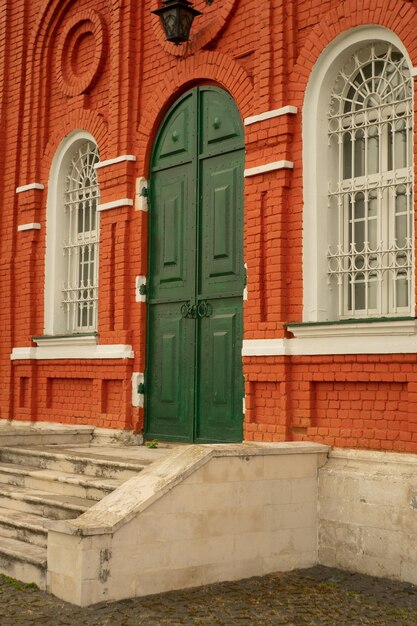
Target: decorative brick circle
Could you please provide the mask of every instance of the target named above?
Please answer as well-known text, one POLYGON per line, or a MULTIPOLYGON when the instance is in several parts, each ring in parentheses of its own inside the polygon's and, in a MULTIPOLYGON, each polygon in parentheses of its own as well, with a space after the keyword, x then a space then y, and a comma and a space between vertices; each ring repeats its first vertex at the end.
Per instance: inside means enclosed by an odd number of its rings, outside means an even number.
POLYGON ((66 23, 58 45, 56 70, 58 83, 64 95, 73 96, 88 92, 96 83, 103 70, 106 59, 107 47, 107 30, 105 20, 98 12, 91 10, 82 12, 66 23))
MULTIPOLYGON (((158 16, 152 14, 152 25, 156 40, 163 49, 170 54, 177 57, 183 57, 194 53, 198 50, 206 47, 219 37, 229 21, 239 0, 226 0, 214 2, 212 5, 207 5, 205 0, 194 0, 194 8, 201 11, 202 15, 195 18, 192 27, 189 42, 178 46, 170 42, 166 42, 164 30, 158 16)), ((153 11, 161 7, 161 0, 151 0, 151 10, 153 11)))

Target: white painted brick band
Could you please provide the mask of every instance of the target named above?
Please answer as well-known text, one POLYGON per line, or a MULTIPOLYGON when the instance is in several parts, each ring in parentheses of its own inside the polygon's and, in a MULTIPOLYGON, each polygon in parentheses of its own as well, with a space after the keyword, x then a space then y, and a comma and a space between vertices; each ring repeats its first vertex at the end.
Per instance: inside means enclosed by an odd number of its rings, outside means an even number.
POLYGON ((34 182, 26 185, 20 186, 16 188, 16 192, 17 194, 25 192, 31 190, 44 190, 44 186, 43 184, 34 182))
POLYGON ((100 212, 126 206, 133 206, 133 199, 124 198, 122 199, 121 199, 98 205, 97 210, 98 211, 100 212))
POLYGON ((282 160, 274 162, 250 168, 244 170, 244 176, 249 177, 265 173, 276 170, 285 169, 293 169, 294 163, 290 161, 286 160, 282 160))
POLYGON ((130 359, 134 358, 134 353, 131 345, 115 344, 113 345, 69 345, 55 346, 25 347, 13 348, 10 358, 12 361, 19 360, 42 360, 73 359, 130 359))
POLYGON ((288 105, 274 110, 269 111, 259 114, 248 117, 244 119, 244 125, 247 126, 255 123, 264 121, 273 118, 289 114, 295 114, 298 112, 298 108, 292 105, 288 105))
POLYGON ((399 323, 392 322, 392 329, 385 328, 378 329, 376 323, 374 328, 365 328, 369 325, 354 325, 362 328, 347 330, 343 333, 343 327, 331 326, 326 329, 321 327, 315 328, 317 336, 301 336, 290 339, 286 338, 243 340, 242 356, 295 356, 369 354, 408 354, 417 353, 417 336, 414 323, 414 332, 408 323, 403 326, 399 323), (322 334, 318 334, 320 328, 322 334))
POLYGON ((94 166, 95 169, 99 169, 116 164, 122 162, 130 161, 132 162, 136 161, 136 156, 134 155, 122 155, 112 159, 108 159, 97 163, 94 166))
POLYGON ((39 223, 26 223, 28 224, 23 224, 18 226, 17 229, 18 232, 20 232, 32 230, 40 230, 41 226, 41 224, 39 223))

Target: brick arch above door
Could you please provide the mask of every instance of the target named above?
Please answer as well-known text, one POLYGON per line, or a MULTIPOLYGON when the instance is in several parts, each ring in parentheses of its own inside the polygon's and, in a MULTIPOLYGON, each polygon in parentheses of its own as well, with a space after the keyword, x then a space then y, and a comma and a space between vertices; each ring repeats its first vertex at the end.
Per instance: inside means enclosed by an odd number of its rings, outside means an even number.
POLYGON ((236 103, 242 119, 249 116, 253 111, 253 81, 239 63, 227 56, 216 52, 204 52, 181 62, 181 71, 175 68, 166 74, 163 81, 155 88, 149 101, 143 104, 144 113, 137 131, 137 144, 136 153, 138 157, 138 171, 147 172, 154 140, 161 121, 169 107, 186 90, 195 85, 209 83, 222 88, 232 96, 236 103))

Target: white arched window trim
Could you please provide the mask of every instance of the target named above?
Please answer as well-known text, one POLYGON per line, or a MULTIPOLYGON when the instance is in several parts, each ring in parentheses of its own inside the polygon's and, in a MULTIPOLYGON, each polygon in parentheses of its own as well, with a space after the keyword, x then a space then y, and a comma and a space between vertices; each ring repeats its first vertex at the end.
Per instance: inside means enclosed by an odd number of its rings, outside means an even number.
POLYGON ((88 140, 97 145, 94 137, 86 131, 77 130, 69 134, 61 143, 53 159, 51 167, 48 188, 46 223, 45 290, 45 309, 44 336, 68 335, 67 322, 63 305, 63 278, 65 270, 65 261, 63 251, 64 230, 65 226, 64 201, 67 175, 75 152, 80 146, 88 140))
MULTIPOLYGON (((334 300, 328 286, 328 264, 327 253, 328 245, 331 240, 328 200, 329 164, 327 163, 328 147, 328 112, 331 92, 336 79, 345 61, 359 48, 371 42, 380 41, 392 44, 403 54, 413 76, 413 68, 408 54, 400 39, 393 32, 379 26, 367 26, 357 28, 341 35, 328 45, 318 60, 310 77, 306 92, 303 110, 303 179, 304 197, 303 220, 303 322, 324 322, 337 319, 334 310, 334 300)), ((409 310, 414 311, 414 299, 409 310)), ((411 282, 414 284, 414 273, 411 282)))

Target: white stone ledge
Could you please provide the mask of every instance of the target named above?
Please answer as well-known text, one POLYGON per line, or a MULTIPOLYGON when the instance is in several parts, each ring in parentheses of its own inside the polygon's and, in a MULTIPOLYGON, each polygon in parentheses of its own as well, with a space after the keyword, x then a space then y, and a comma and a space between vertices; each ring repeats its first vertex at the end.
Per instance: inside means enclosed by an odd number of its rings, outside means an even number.
MULTIPOLYGON (((403 327, 399 326, 393 329, 379 330, 369 329, 368 333, 362 330, 363 325, 356 325, 361 327, 357 334, 353 333, 356 329, 352 327, 352 334, 341 335, 336 331, 313 336, 300 336, 293 339, 282 338, 278 339, 265 339, 243 340, 242 356, 299 356, 367 354, 408 354, 417 353, 417 336, 416 331, 410 333, 410 327, 405 323, 403 327)), ((291 327, 290 332, 295 332, 291 327)))
POLYGON ((18 225, 17 230, 19 232, 34 230, 40 230, 41 226, 41 224, 39 223, 25 223, 27 224, 18 225))
POLYGON ((286 339, 255 339, 253 340, 243 340, 242 352, 242 356, 286 356, 286 339))
POLYGON ((50 347, 77 346, 96 346, 98 342, 97 334, 93 333, 91 334, 69 335, 46 335, 33 337, 34 343, 41 347, 50 347))
POLYGON ((40 183, 35 182, 33 183, 27 184, 16 188, 16 192, 17 194, 25 192, 31 190, 44 190, 44 185, 40 183))
POLYGON ((133 206, 133 201, 134 200, 126 198, 125 198, 117 200, 101 204, 98 205, 97 210, 98 211, 100 212, 126 206, 133 206))
POLYGON ((269 172, 282 169, 293 169, 294 165, 293 161, 283 160, 273 162, 258 166, 250 168, 244 170, 244 177, 249 177, 269 172))
POLYGON ((291 325, 287 327, 288 331, 298 338, 354 337, 385 336, 412 335, 417 335, 417 320, 413 319, 399 320, 393 320, 391 319, 372 322, 352 322, 329 324, 309 324, 291 325))
POLYGON ((413 454, 379 451, 336 448, 332 448, 329 452, 329 458, 343 461, 345 466, 353 467, 358 466, 363 463, 378 464, 383 466, 390 465, 394 465, 394 470, 402 471, 400 466, 409 465, 417 466, 417 455, 413 454))
POLYGON ((198 469, 214 458, 237 457, 247 460, 251 457, 306 455, 317 455, 315 468, 319 469, 327 460, 330 446, 309 442, 279 442, 275 443, 245 442, 241 444, 213 444, 181 446, 171 451, 169 455, 153 463, 138 475, 125 482, 114 491, 96 504, 78 518, 70 520, 50 521, 46 524, 49 529, 70 535, 87 536, 113 533, 172 489, 181 483, 198 469))
POLYGON ((117 157, 98 162, 94 166, 95 169, 99 169, 116 164, 122 162, 130 161, 131 162, 135 162, 136 160, 136 156, 134 155, 122 155, 117 157))
POLYGON ((250 116, 244 119, 244 125, 247 126, 259 122, 284 115, 291 114, 295 114, 298 112, 298 108, 296 106, 289 105, 273 110, 272 110, 256 115, 250 116))
POLYGON ((121 344, 101 345, 85 345, 74 343, 62 343, 59 345, 44 345, 37 347, 23 347, 13 348, 10 358, 12 361, 17 360, 38 360, 97 359, 134 359, 133 346, 121 344))

